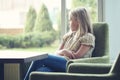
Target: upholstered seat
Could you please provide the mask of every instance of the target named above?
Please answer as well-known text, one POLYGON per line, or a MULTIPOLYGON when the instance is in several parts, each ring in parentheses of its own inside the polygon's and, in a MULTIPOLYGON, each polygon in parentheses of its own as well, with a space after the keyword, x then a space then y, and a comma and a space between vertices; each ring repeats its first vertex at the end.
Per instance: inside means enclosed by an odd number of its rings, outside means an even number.
POLYGON ((94 33, 96 38, 95 45, 95 49, 91 58, 89 58, 77 59, 68 61, 67 66, 67 68, 66 73, 54 72, 32 72, 30 75, 30 80, 54 80, 52 79, 57 80, 120 80, 120 67, 119 69, 120 65, 120 53, 117 59, 116 60, 113 65, 109 63, 109 43, 108 24, 106 23, 94 23, 93 26, 94 33))

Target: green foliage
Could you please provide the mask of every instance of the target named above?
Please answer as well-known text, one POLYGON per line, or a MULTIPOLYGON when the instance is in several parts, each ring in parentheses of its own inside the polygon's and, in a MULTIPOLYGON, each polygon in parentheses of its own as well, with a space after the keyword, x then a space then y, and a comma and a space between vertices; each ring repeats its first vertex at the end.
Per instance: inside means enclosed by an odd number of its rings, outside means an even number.
POLYGON ((2 47, 5 48, 9 48, 14 46, 13 41, 13 36, 6 35, 4 34, 5 35, 0 35, 0 43, 1 49, 2 47))
POLYGON ((42 36, 41 37, 43 40, 45 44, 43 45, 51 45, 51 43, 53 43, 56 39, 56 34, 57 36, 56 32, 50 31, 48 32, 43 32, 42 36))
POLYGON ((97 4, 97 0, 72 0, 72 8, 79 7, 85 7, 89 9, 90 10, 90 14, 93 22, 96 22, 97 20, 97 8, 96 10, 97 4))
POLYGON ((46 45, 47 45, 47 46, 52 44, 56 39, 56 32, 50 31, 46 32, 42 32, 40 33, 38 32, 34 32, 22 34, 14 36, 2 35, 0 35, 0 48, 23 48, 38 47, 42 47, 46 45))
POLYGON ((49 31, 53 30, 52 23, 52 21, 50 19, 47 7, 43 4, 40 9, 39 13, 37 17, 34 29, 34 31, 42 32, 45 31, 49 31))
POLYGON ((19 47, 23 48, 23 43, 24 37, 21 33, 20 35, 14 36, 14 41, 13 39, 14 43, 14 48, 21 48, 19 47))
POLYGON ((31 5, 30 7, 26 17, 25 30, 25 32, 32 32, 35 24, 35 22, 37 15, 35 10, 31 5))

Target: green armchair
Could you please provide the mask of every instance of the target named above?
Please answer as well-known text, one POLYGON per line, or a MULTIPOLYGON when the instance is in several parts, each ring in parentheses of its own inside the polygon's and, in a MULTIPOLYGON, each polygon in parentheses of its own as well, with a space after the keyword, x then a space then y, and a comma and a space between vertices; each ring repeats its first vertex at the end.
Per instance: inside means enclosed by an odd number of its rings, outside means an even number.
POLYGON ((93 31, 96 39, 95 42, 95 48, 92 54, 92 57, 90 58, 86 58, 76 59, 68 61, 67 66, 71 63, 77 62, 78 63, 109 63, 110 59, 109 61, 109 29, 107 28, 109 28, 107 23, 103 22, 96 22, 98 23, 93 23, 93 31))
POLYGON ((95 49, 94 49, 92 57, 90 58, 77 59, 68 61, 67 65, 67 69, 66 72, 68 73, 52 72, 32 72, 30 75, 30 80, 54 80, 52 79, 59 80, 68 80, 66 79, 71 80, 119 80, 120 78, 118 76, 120 73, 120 68, 119 70, 120 64, 120 54, 116 61, 114 65, 110 64, 109 61, 109 39, 108 28, 108 24, 106 23, 101 22, 99 23, 94 23, 93 26, 93 30, 96 38, 95 45, 95 49))
POLYGON ((120 53, 117 58, 113 64, 107 63, 108 64, 104 63, 98 64, 99 63, 93 64, 95 63, 71 63, 68 67, 68 71, 67 73, 53 72, 32 72, 30 75, 30 80, 54 80, 52 79, 57 80, 120 80, 120 76, 119 78, 120 74, 120 53))

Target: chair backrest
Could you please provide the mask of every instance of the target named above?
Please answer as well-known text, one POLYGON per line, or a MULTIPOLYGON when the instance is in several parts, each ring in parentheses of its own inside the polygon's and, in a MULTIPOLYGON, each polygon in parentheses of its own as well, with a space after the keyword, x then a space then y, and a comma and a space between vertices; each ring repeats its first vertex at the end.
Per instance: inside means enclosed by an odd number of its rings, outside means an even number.
POLYGON ((104 22, 99 22, 97 23, 93 23, 93 31, 96 39, 95 42, 95 48, 92 54, 93 57, 95 57, 108 56, 109 54, 109 34, 108 30, 109 32, 108 28, 108 24, 104 22))
POLYGON ((119 74, 120 76, 120 53, 119 53, 118 57, 117 57, 112 66, 110 70, 110 74, 111 73, 119 74))

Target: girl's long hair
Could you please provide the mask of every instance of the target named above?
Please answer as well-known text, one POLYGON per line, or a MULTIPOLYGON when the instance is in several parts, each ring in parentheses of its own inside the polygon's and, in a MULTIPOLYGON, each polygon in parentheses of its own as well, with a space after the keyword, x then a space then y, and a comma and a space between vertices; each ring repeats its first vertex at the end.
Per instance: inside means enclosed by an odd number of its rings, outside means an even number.
POLYGON ((70 15, 76 18, 79 24, 79 26, 75 36, 77 37, 75 38, 77 38, 84 35, 84 34, 89 33, 93 33, 92 24, 91 25, 90 15, 88 13, 87 9, 83 7, 81 8, 82 7, 71 10, 70 15))
POLYGON ((77 8, 70 11, 70 17, 72 17, 76 18, 76 19, 78 22, 79 26, 74 37, 74 41, 71 45, 71 49, 75 44, 77 44, 76 40, 78 40, 78 38, 86 34, 87 33, 93 33, 92 24, 91 25, 90 15, 88 13, 87 9, 83 7, 81 8, 82 7, 78 8, 77 8))

